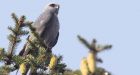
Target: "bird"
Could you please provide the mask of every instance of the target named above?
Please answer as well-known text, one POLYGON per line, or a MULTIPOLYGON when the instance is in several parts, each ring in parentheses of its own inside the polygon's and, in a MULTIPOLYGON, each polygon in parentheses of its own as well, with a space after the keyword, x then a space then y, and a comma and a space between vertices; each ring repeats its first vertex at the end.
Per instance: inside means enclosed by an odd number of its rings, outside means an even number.
MULTIPOLYGON (((44 43, 45 47, 47 47, 47 49, 51 50, 56 44, 58 40, 59 35, 59 31, 60 27, 59 24, 58 13, 60 6, 61 5, 54 3, 50 3, 52 4, 48 4, 40 15, 35 21, 32 26, 35 28, 35 32, 36 32, 43 43, 44 43)), ((20 52, 20 53, 18 54, 23 56, 29 54, 29 50, 30 51, 28 47, 29 47, 30 44, 27 42, 24 47, 20 52)), ((27 39, 31 39, 35 37, 33 35, 29 35, 29 38, 27 39)))

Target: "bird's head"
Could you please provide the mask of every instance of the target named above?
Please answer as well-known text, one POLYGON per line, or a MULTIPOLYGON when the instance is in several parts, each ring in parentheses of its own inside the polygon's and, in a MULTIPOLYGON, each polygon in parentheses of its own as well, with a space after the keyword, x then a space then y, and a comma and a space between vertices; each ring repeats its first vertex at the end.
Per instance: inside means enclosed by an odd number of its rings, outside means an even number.
POLYGON ((44 11, 48 11, 49 9, 49 12, 57 15, 60 7, 59 4, 52 3, 48 5, 47 5, 44 10, 44 11))

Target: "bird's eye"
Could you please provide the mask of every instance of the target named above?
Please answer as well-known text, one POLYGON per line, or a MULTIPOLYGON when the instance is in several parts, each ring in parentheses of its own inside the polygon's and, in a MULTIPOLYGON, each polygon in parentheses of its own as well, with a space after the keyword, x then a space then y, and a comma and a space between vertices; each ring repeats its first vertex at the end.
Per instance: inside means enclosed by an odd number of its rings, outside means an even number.
POLYGON ((57 6, 55 4, 50 4, 49 6, 53 7, 57 6))

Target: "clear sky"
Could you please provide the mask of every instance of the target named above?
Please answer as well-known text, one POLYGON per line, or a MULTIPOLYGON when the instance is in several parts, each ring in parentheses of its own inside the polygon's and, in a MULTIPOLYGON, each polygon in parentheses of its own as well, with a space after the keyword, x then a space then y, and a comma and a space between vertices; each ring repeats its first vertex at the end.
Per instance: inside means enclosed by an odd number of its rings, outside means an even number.
MULTIPOLYGON (((105 68, 110 71, 115 75, 140 75, 140 60, 137 58, 140 57, 140 45, 139 47, 140 39, 140 34, 139 36, 140 28, 140 1, 138 0, 2 0, 0 3, 0 10, 1 8, 0 15, 0 47, 3 47, 7 48, 8 44, 7 35, 9 34, 7 28, 9 26, 13 25, 14 23, 10 16, 12 12, 15 12, 18 16, 22 15, 26 15, 28 20, 34 21, 39 15, 46 4, 53 2, 59 3, 61 7, 60 9, 59 16, 61 26, 60 31, 60 35, 59 40, 53 51, 56 54, 60 54, 64 56, 64 60, 63 61, 67 64, 69 68, 75 69, 79 69, 80 60, 87 55, 88 50, 78 41, 76 36, 79 34, 84 37, 88 39, 89 42, 93 39, 91 38, 96 38, 99 42, 100 43, 108 43, 113 45, 113 48, 109 51, 104 52, 98 55, 104 60, 104 63, 98 65, 105 68)), ((14 75, 14 73, 10 74, 14 75)), ((19 46, 22 47, 22 45, 19 46)))

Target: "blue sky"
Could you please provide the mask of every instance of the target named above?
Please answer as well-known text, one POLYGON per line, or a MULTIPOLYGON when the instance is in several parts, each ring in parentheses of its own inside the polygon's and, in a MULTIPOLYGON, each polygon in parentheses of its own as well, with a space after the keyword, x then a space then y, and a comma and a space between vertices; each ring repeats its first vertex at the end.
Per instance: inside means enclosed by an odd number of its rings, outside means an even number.
MULTIPOLYGON (((60 9, 59 16, 61 26, 60 29, 60 35, 59 40, 57 44, 53 49, 54 54, 60 54, 64 56, 64 60, 63 61, 67 64, 69 68, 75 69, 79 69, 80 60, 87 55, 88 50, 78 41, 76 36, 79 34, 84 37, 90 41, 93 39, 91 38, 96 38, 99 42, 100 43, 108 43, 113 45, 113 48, 109 51, 104 52, 98 55, 104 60, 104 63, 98 65, 105 68, 110 71, 115 75, 138 75, 140 74, 139 70, 140 68, 140 64, 139 66, 140 60, 137 58, 140 57, 140 49, 139 45, 140 41, 140 34, 139 36, 140 28, 140 1, 138 0, 49 0, 4 0, 0 2, 0 10, 1 8, 0 15, 0 47, 5 47, 6 49, 8 45, 7 34, 8 36, 9 32, 7 29, 8 26, 12 26, 14 23, 10 16, 12 12, 15 12, 18 16, 22 15, 26 15, 28 20, 34 21, 39 15, 46 4, 53 2, 59 3, 61 7, 60 9)), ((20 46, 21 48, 23 44, 21 44, 20 46)), ((14 75, 14 73, 10 74, 14 75)))

